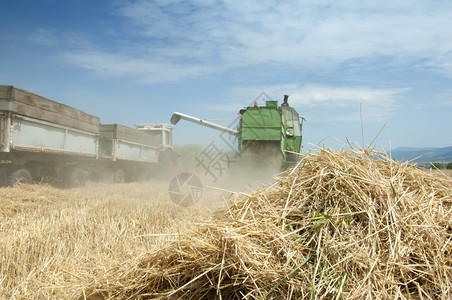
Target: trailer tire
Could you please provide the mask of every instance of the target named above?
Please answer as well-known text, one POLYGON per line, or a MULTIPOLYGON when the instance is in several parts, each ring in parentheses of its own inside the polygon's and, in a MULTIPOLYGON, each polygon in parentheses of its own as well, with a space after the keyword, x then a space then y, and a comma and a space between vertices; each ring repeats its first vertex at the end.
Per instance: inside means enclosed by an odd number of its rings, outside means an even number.
POLYGON ((12 172, 8 178, 8 185, 11 186, 15 186, 23 184, 28 184, 32 183, 32 179, 31 175, 29 171, 23 168, 16 170, 12 172))
POLYGON ((45 169, 43 164, 35 161, 33 161, 26 164, 25 165, 26 169, 29 170, 31 176, 33 181, 39 182, 42 181, 43 177, 44 177, 45 169))
POLYGON ((123 184, 125 181, 125 173, 123 169, 117 169, 114 171, 113 178, 113 183, 123 184))
POLYGON ((64 175, 63 182, 64 186, 68 188, 72 188, 81 187, 85 186, 86 180, 86 176, 85 172, 82 168, 78 167, 74 167, 67 170, 64 175))

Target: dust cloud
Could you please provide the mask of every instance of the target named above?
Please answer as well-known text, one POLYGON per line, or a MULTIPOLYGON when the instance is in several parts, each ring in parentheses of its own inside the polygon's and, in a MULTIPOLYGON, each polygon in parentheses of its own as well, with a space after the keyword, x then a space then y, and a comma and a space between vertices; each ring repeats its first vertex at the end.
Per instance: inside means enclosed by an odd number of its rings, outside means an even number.
POLYGON ((233 157, 234 153, 227 160, 223 158, 213 163, 207 164, 208 159, 203 159, 201 152, 195 153, 189 157, 182 157, 180 162, 183 172, 190 172, 199 177, 203 185, 203 194, 201 199, 198 204, 212 208, 219 208, 226 207, 231 199, 242 193, 248 194, 256 190, 262 190, 275 182, 275 176, 281 172, 282 156, 279 143, 266 143, 255 143, 248 145, 241 154, 233 157))

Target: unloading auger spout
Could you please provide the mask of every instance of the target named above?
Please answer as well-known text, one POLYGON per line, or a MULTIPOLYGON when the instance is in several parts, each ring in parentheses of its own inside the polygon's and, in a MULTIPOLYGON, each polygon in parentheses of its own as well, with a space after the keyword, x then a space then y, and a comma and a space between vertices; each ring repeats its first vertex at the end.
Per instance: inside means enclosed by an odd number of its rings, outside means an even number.
POLYGON ((239 132, 236 130, 217 124, 207 121, 208 120, 198 118, 181 113, 177 112, 174 112, 170 120, 173 125, 177 124, 181 119, 197 124, 204 126, 223 132, 227 133, 231 135, 238 136, 239 132))

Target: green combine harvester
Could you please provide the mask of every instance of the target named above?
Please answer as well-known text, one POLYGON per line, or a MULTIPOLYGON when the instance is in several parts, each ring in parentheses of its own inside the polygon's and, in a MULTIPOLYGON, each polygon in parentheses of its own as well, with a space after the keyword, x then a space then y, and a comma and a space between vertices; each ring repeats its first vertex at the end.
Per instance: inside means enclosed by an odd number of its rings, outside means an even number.
POLYGON ((240 122, 237 130, 220 125, 201 119, 177 112, 173 113, 171 120, 171 124, 176 124, 182 119, 233 135, 238 137, 238 151, 242 157, 259 161, 264 160, 276 159, 280 160, 284 169, 293 164, 298 160, 300 154, 302 141, 302 120, 296 110, 288 104, 288 95, 284 95, 284 100, 282 104, 278 106, 278 101, 266 101, 265 106, 258 106, 256 102, 251 106, 239 110, 240 122))

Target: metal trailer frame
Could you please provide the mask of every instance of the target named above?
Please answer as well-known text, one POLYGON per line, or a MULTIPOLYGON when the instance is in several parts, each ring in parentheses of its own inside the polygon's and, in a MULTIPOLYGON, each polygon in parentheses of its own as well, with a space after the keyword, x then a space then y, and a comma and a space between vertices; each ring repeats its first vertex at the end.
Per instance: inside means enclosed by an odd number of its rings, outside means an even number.
POLYGON ((110 140, 106 140, 107 143, 102 143, 100 147, 101 149, 99 152, 99 158, 115 161, 125 160, 132 161, 154 163, 158 163, 159 147, 141 144, 141 143, 127 141, 122 139, 114 139, 110 140), (106 145, 108 142, 108 146, 106 145))
POLYGON ((97 158, 98 148, 98 134, 88 132, 53 123, 11 113, 7 112, 5 115, 1 116, 0 129, 0 143, 2 152, 9 153, 16 151, 22 151, 61 154, 66 154, 91 157, 97 158))

